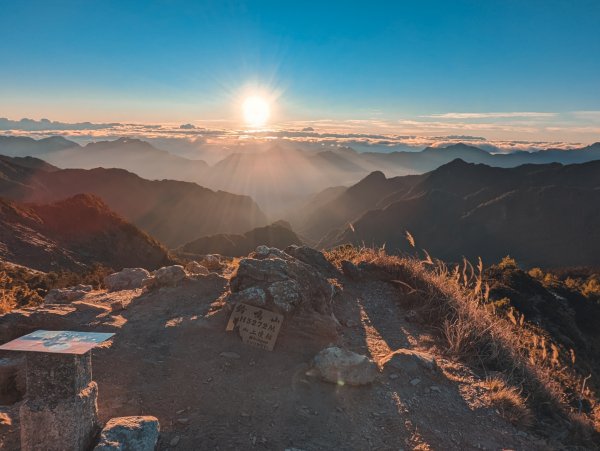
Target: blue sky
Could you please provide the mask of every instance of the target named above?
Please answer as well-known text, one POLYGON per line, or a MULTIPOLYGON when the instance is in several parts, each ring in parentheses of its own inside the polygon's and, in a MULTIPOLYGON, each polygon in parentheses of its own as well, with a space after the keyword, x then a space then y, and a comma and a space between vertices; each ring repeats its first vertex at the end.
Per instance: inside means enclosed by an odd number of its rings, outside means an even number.
MULTIPOLYGON (((438 123, 513 124, 514 135, 522 137, 526 126, 537 127, 531 138, 545 133, 589 142, 600 128, 600 1, 516 1, 510 0, 361 2, 215 1, 62 1, 0 0, 0 41, 2 45, 0 72, 0 116, 15 119, 27 117, 69 121, 100 121, 234 123, 238 116, 240 99, 255 90, 273 99, 273 123, 289 124, 316 121, 356 121, 360 126, 401 131, 423 128, 423 134, 446 130, 438 123), (412 122, 434 124, 432 128, 411 126, 412 122), (477 117, 458 116, 453 113, 481 114, 477 117), (520 112, 546 114, 513 116, 520 112)), ((455 130, 509 136, 511 130, 459 127, 455 130)))

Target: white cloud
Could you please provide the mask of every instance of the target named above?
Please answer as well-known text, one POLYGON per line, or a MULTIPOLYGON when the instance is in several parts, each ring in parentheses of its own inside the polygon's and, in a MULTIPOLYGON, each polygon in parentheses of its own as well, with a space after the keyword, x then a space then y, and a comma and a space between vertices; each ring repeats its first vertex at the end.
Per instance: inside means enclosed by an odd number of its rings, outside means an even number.
POLYGON ((491 112, 469 113, 447 112, 449 113, 444 113, 418 116, 424 118, 449 119, 486 119, 509 118, 547 118, 556 117, 558 113, 548 112, 491 112))

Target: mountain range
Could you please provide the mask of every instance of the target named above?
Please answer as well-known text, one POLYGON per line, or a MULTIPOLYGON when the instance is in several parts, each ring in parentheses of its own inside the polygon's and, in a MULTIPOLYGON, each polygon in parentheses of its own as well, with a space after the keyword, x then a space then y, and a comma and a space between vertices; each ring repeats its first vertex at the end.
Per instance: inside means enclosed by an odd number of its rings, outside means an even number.
POLYGON ((73 197, 50 204, 23 205, 0 198, 0 258, 15 263, 43 271, 73 270, 79 271, 97 263, 119 270, 124 267, 135 267, 142 266, 154 269, 173 262, 167 251, 159 242, 111 211, 105 203, 97 197, 87 194, 80 194, 73 197))
POLYGON ((458 261, 464 256, 472 260, 481 257, 491 263, 509 254, 527 266, 556 266, 599 265, 600 259, 600 161, 570 165, 555 163, 543 165, 524 165, 514 168, 499 168, 456 160, 423 175, 387 178, 380 172, 375 172, 329 201, 312 209, 307 205, 301 215, 307 219, 295 227, 311 239, 320 239, 320 248, 348 243, 384 246, 390 251, 410 251, 406 236, 407 231, 414 235, 417 246, 446 261, 458 261))
POLYGON ((168 151, 159 149, 147 142, 138 139, 122 138, 111 141, 99 141, 82 146, 63 137, 57 136, 36 140, 26 137, 0 136, 0 154, 11 156, 37 156, 58 167, 65 168, 92 169, 100 167, 125 169, 151 181, 166 179, 193 182, 210 189, 251 196, 272 219, 291 217, 305 203, 308 197, 332 186, 353 185, 373 171, 382 171, 388 176, 394 176, 425 173, 459 158, 467 162, 480 163, 498 167, 514 167, 524 164, 541 164, 556 162, 565 164, 580 163, 600 159, 600 143, 572 150, 548 149, 535 152, 519 151, 493 154, 479 148, 460 143, 444 147, 428 147, 420 151, 400 151, 387 153, 371 152, 358 152, 349 147, 303 146, 303 144, 280 141, 260 145, 240 146, 233 150, 223 146, 220 160, 210 165, 203 160, 187 158, 168 151))
POLYGON ((58 169, 39 160, 29 159, 24 166, 21 159, 5 157, 0 160, 0 196, 20 202, 35 203, 49 203, 83 193, 93 194, 99 197, 114 211, 169 246, 176 247, 204 235, 224 232, 239 233, 267 223, 265 215, 251 198, 220 191, 214 191, 193 183, 169 180, 153 181, 144 179, 123 169, 58 169))

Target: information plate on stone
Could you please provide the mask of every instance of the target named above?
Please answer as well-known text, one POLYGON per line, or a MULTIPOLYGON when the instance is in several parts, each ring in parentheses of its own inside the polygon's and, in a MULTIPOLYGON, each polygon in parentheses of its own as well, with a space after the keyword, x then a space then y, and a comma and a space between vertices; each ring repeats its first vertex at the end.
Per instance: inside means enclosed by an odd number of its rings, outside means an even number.
POLYGON ((230 331, 237 329, 243 342, 266 350, 272 351, 274 346, 283 321, 283 315, 274 312, 250 305, 242 303, 237 303, 227 325, 226 331, 230 331))

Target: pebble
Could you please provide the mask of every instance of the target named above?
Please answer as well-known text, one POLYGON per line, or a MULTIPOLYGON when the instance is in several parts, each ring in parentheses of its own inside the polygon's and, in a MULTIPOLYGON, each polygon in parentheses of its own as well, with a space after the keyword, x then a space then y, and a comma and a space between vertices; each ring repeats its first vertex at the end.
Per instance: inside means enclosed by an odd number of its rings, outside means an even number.
POLYGON ((180 440, 180 437, 177 435, 171 439, 169 443, 170 446, 175 447, 177 446, 180 440))
POLYGON ((432 386, 431 385, 430 390, 434 392, 441 393, 441 388, 438 386, 432 386))
POLYGON ((421 381, 421 379, 419 378, 415 378, 410 381, 411 385, 415 386, 419 384, 421 381))
POLYGON ((180 418, 176 420, 178 421, 177 422, 181 424, 188 424, 189 422, 189 418, 180 418))
POLYGON ((389 379, 394 380, 399 378, 399 375, 396 373, 392 373, 389 375, 389 379))
POLYGON ((185 412, 186 409, 182 409, 180 410, 179 410, 175 413, 178 415, 179 415, 185 412))
POLYGON ((240 355, 234 352, 221 352, 220 355, 222 357, 230 359, 239 359, 240 357, 240 355))

